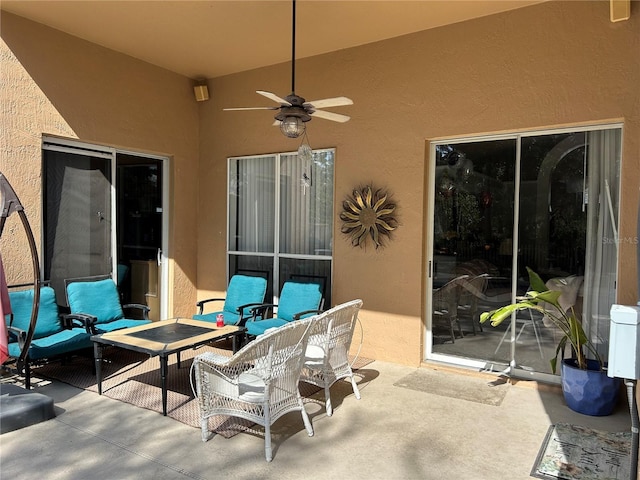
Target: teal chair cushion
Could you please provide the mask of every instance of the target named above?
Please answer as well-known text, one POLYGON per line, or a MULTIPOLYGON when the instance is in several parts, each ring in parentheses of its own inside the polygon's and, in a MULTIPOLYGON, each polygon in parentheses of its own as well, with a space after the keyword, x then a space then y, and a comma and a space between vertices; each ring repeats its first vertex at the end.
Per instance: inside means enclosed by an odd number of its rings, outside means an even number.
POLYGON ((120 319, 107 323, 103 323, 96 325, 95 329, 97 334, 109 332, 121 329, 144 325, 152 322, 150 320, 134 319, 120 319))
MULTIPOLYGON (((36 360, 53 357, 62 354, 82 349, 91 347, 92 343, 89 335, 84 328, 74 328, 72 329, 67 329, 51 335, 32 340, 29 350, 29 356, 31 360, 36 360)), ((20 349, 17 342, 13 342, 8 345, 9 355, 17 358, 20 354, 20 349)))
MULTIPOLYGON (((251 303, 256 304, 263 303, 265 297, 267 286, 267 280, 263 277, 240 275, 234 275, 231 279, 227 291, 223 311, 236 316, 236 322, 238 315, 238 307, 251 303)), ((245 308, 244 315, 249 316, 249 308, 245 308)))
MULTIPOLYGON (((60 321, 58 308, 53 288, 45 286, 40 288, 40 296, 36 327, 33 338, 37 339, 49 336, 64 330, 60 321)), ((13 316, 12 326, 25 331, 29 329, 31 318, 34 295, 34 289, 27 289, 29 290, 13 291, 9 292, 9 295, 13 316)), ((7 316, 5 321, 9 324, 9 316, 7 316)))
POLYGON ((114 282, 110 277, 106 279, 95 281, 79 281, 70 283, 67 287, 67 296, 71 313, 83 313, 95 316, 98 324, 108 323, 125 318, 121 305, 117 288, 114 282))
POLYGON ((292 281, 287 281, 283 286, 275 318, 247 322, 246 326, 248 335, 253 336, 257 336, 263 334, 267 329, 281 327, 294 320, 294 315, 307 311, 315 311, 299 317, 306 318, 315 315, 320 307, 322 302, 323 294, 321 285, 317 283, 307 283, 292 281))
MULTIPOLYGON (((300 283, 293 281, 289 281, 284 284, 280 297, 277 313, 277 318, 290 322, 294 320, 293 316, 303 311, 319 309, 323 297, 323 293, 320 285, 316 283, 300 283)), ((309 314, 304 317, 309 316, 314 314, 309 314)))
POLYGON ((251 322, 247 322, 246 326, 248 335, 258 336, 264 334, 265 331, 270 328, 276 328, 281 327, 288 324, 290 322, 277 318, 269 319, 251 322))
MULTIPOLYGON (((216 322, 218 313, 223 315, 225 325, 236 325, 240 317, 237 309, 241 306, 251 304, 260 304, 264 302, 267 286, 267 282, 266 278, 254 276, 249 276, 237 274, 231 278, 224 303, 223 310, 219 311, 193 315, 193 319, 211 322, 216 322)), ((244 317, 248 318, 251 316, 250 307, 244 308, 244 317)))

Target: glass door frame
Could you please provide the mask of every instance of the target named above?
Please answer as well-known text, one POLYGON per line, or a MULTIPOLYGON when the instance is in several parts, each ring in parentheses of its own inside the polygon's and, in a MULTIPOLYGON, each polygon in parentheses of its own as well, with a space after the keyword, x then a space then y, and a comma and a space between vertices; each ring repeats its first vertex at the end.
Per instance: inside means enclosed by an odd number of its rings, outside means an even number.
MULTIPOLYGON (((518 378, 527 378, 555 384, 559 384, 560 376, 541 372, 534 372, 518 368, 515 361, 517 326, 513 317, 509 328, 511 336, 509 364, 498 363, 487 360, 466 358, 433 352, 432 311, 433 274, 434 258, 434 218, 435 210, 436 146, 454 143, 466 143, 501 140, 516 140, 515 175, 516 181, 514 187, 514 213, 512 255, 511 301, 515 302, 517 287, 519 233, 521 145, 523 138, 545 135, 615 129, 623 130, 623 123, 604 123, 600 124, 588 124, 562 128, 533 130, 500 134, 457 137, 443 137, 426 141, 428 149, 426 187, 425 245, 424 266, 425 277, 424 286, 424 309, 423 336, 424 340, 423 361, 458 366, 483 371, 502 372, 518 378)), ((620 273, 616 267, 616 276, 620 273)), ((620 207, 618 203, 618 219, 620 207)))
MULTIPOLYGON (((156 160, 160 160, 162 167, 162 250, 159 260, 161 264, 160 277, 161 291, 160 314, 161 318, 168 318, 169 306, 169 267, 168 263, 170 211, 169 206, 170 170, 169 157, 137 151, 116 148, 84 142, 78 140, 46 135, 42 139, 42 150, 51 150, 73 154, 94 155, 109 161, 111 178, 110 193, 111 225, 111 263, 113 280, 117 281, 117 264, 118 260, 117 249, 116 219, 117 213, 116 201, 117 177, 116 173, 117 163, 117 155, 121 154, 156 160)), ((44 237, 45 213, 44 196, 42 196, 41 213, 41 226, 42 224, 40 243, 42 252, 44 252, 44 237)), ((40 262, 41 272, 44 272, 44 255, 40 255, 40 262)))

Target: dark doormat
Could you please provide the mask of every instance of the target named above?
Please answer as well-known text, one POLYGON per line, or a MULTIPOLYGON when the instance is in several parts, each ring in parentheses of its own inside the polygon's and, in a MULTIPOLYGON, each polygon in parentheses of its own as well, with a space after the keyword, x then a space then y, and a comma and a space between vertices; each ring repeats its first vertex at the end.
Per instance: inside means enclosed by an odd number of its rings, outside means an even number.
POLYGON ((498 407, 502 402, 510 385, 504 377, 497 377, 493 380, 458 374, 422 368, 417 370, 397 381, 394 385, 400 387, 446 397, 454 398, 498 407))

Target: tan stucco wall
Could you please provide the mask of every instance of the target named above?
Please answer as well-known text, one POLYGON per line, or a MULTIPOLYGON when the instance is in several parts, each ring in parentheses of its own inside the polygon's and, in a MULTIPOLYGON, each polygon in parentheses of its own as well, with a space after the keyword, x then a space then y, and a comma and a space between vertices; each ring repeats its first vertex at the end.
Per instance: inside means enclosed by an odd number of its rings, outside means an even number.
MULTIPOLYGON (((553 2, 317 57, 297 61, 297 93, 312 99, 343 95, 351 97, 356 105, 333 110, 351 115, 353 120, 343 125, 315 119, 309 124, 309 139, 313 148, 336 147, 336 207, 333 302, 338 303, 358 297, 365 301, 361 318, 365 332, 361 355, 416 366, 423 357, 425 200, 430 194, 425 174, 427 141, 434 138, 617 120, 624 123, 621 237, 634 238, 640 179, 640 14, 634 1, 631 20, 614 24, 609 21, 608 2, 553 2), (339 232, 338 210, 342 200, 355 187, 370 182, 388 189, 397 201, 400 226, 387 248, 378 251, 354 249, 339 232)), ((197 105, 188 79, 3 12, 1 23, 0 61, 1 139, 0 168, 14 185, 32 220, 40 217, 40 141, 43 133, 171 156, 171 240, 173 314, 192 314, 194 301, 225 290, 226 157, 297 149, 298 141, 285 139, 271 123, 269 112, 223 112, 221 108, 269 104, 254 91, 261 88, 286 96, 290 87, 290 66, 285 64, 208 81, 211 100, 197 105)), ((635 245, 622 243, 618 302, 636 302, 635 245)), ((26 276, 27 267, 14 260, 27 251, 15 224, 4 234, 0 245, 10 276, 26 276)), ((38 239, 41 227, 37 219, 32 223, 38 239)))
MULTIPOLYGON (((314 118, 307 128, 312 148, 336 147, 336 208, 333 299, 335 304, 354 298, 363 298, 364 343, 361 355, 412 365, 420 363, 423 350, 425 199, 429 194, 425 177, 426 143, 433 138, 579 124, 583 122, 624 121, 621 237, 635 237, 636 208, 638 204, 640 133, 640 15, 634 3, 631 21, 610 23, 608 2, 569 2, 547 3, 296 62, 296 92, 310 100, 341 95, 354 99, 354 106, 332 110, 353 116, 350 122, 340 125, 314 118), (338 213, 342 199, 355 187, 368 181, 390 190, 397 201, 401 225, 389 246, 381 251, 353 249, 339 231, 338 213)), ((212 80, 211 87, 212 100, 205 105, 201 119, 201 143, 200 184, 200 213, 198 283, 201 298, 224 288, 225 258, 225 211, 215 207, 225 204, 226 156, 297 150, 300 141, 285 139, 272 124, 269 112, 222 112, 225 107, 269 105, 253 91, 263 89, 285 96, 290 90, 290 65, 285 64, 212 80)), ((636 273, 634 245, 621 245, 619 302, 636 302, 636 273)))
MULTIPOLYGON (((0 169, 10 181, 25 208, 39 248, 41 231, 41 140, 44 133, 137 151, 170 156, 171 194, 170 270, 173 280, 172 292, 174 312, 185 315, 192 313, 195 296, 196 274, 196 241, 197 217, 194 206, 197 200, 198 120, 198 106, 194 99, 191 81, 184 77, 7 13, 1 12, 0 71, 1 139, 0 169)), ((29 253, 17 216, 11 216, 0 241, 9 283, 31 278, 30 264, 21 260, 29 253)))

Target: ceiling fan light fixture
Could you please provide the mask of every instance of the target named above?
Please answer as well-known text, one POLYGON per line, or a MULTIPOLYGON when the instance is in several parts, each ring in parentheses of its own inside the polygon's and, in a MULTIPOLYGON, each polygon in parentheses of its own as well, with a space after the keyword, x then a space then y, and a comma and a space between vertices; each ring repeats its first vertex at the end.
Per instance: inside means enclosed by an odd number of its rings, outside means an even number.
POLYGON ((274 125, 279 124, 282 133, 289 138, 298 138, 304 134, 306 130, 305 123, 316 117, 336 122, 343 123, 349 120, 350 116, 325 111, 319 109, 350 105, 354 102, 346 97, 327 98, 308 102, 302 97, 295 94, 295 58, 296 6, 296 0, 292 0, 292 44, 291 67, 291 94, 283 98, 273 93, 261 89, 255 92, 277 103, 279 107, 252 107, 226 108, 222 110, 276 110, 280 111, 274 116, 276 121, 274 125))
POLYGON ((305 123, 300 117, 296 116, 287 116, 281 121, 280 125, 280 129, 283 134, 289 138, 297 138, 304 134, 306 127, 305 123))

